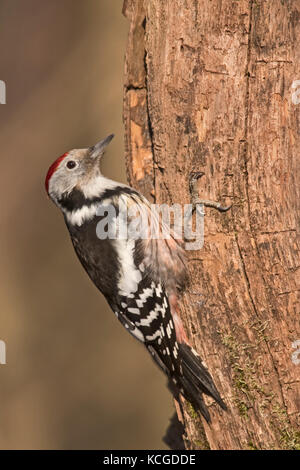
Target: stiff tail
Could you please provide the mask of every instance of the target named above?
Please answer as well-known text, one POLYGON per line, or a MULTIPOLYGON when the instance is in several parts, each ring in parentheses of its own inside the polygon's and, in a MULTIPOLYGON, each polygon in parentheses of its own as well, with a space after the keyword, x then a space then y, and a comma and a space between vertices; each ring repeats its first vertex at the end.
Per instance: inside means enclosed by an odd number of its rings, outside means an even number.
POLYGON ((222 409, 226 410, 227 408, 215 386, 213 380, 208 371, 203 365, 199 356, 185 343, 181 343, 179 346, 179 356, 181 359, 182 371, 182 375, 180 378, 181 385, 184 390, 186 397, 199 412, 203 415, 207 422, 210 422, 210 416, 207 408, 203 400, 202 395, 203 393, 210 396, 219 404, 222 409))

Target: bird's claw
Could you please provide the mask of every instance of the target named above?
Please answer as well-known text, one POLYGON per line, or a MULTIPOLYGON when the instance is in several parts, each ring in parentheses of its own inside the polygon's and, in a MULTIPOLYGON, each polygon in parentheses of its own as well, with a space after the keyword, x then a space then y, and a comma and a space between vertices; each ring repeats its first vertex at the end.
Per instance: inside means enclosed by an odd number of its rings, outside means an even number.
POLYGON ((198 179, 202 177, 204 174, 204 172, 200 171, 196 172, 192 172, 190 175, 189 183, 192 200, 193 207, 196 207, 197 204, 201 204, 205 206, 206 207, 210 207, 214 208, 220 212, 227 212, 232 206, 232 204, 227 206, 222 206, 220 202, 203 199, 200 199, 199 196, 198 192, 197 183, 198 179))

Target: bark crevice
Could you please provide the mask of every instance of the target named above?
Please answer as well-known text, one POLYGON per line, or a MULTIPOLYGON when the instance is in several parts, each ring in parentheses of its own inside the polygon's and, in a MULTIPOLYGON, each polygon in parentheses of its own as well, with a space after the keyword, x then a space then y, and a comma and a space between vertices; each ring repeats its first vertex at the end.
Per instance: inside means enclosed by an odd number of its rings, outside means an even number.
MULTIPOLYGON (((154 136, 154 133, 152 125, 150 112, 149 91, 148 77, 147 54, 146 45, 145 43, 144 63, 146 90, 146 104, 147 120, 148 124, 149 134, 151 145, 153 165, 153 201, 155 204, 156 200, 156 191, 155 193, 156 185, 156 174, 157 164, 155 160, 154 136)), ((145 16, 144 28, 145 32, 145 37, 146 35, 147 19, 145 16)))

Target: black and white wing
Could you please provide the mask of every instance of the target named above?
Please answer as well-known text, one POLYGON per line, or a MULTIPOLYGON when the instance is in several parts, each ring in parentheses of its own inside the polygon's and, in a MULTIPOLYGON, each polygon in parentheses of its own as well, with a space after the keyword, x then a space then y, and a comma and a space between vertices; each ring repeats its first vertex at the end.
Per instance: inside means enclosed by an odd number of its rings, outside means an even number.
POLYGON ((111 305, 119 319, 132 335, 143 343, 157 364, 169 378, 172 390, 181 394, 192 403, 195 409, 199 410, 209 423, 210 419, 208 410, 202 398, 203 393, 210 395, 225 409, 227 409, 217 390, 210 375, 202 363, 200 358, 195 351, 186 344, 178 343, 174 324, 167 296, 161 284, 156 284, 146 277, 141 280, 136 292, 119 296, 118 304, 111 305))

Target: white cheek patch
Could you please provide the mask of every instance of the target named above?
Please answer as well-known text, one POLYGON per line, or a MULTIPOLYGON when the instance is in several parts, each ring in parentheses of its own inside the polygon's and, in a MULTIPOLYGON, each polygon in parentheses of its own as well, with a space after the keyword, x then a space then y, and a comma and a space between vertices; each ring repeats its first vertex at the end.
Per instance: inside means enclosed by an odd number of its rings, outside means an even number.
POLYGON ((63 194, 68 194, 73 190, 76 185, 78 181, 78 177, 77 173, 73 173, 66 170, 64 166, 66 162, 62 161, 60 165, 51 178, 49 182, 49 194, 55 203, 60 207, 57 201, 59 201, 63 194))
POLYGON ((80 187, 85 197, 91 199, 95 197, 99 196, 109 189, 113 189, 117 187, 126 187, 126 185, 114 181, 107 178, 100 174, 92 179, 93 180, 87 180, 86 183, 81 184, 80 187))

